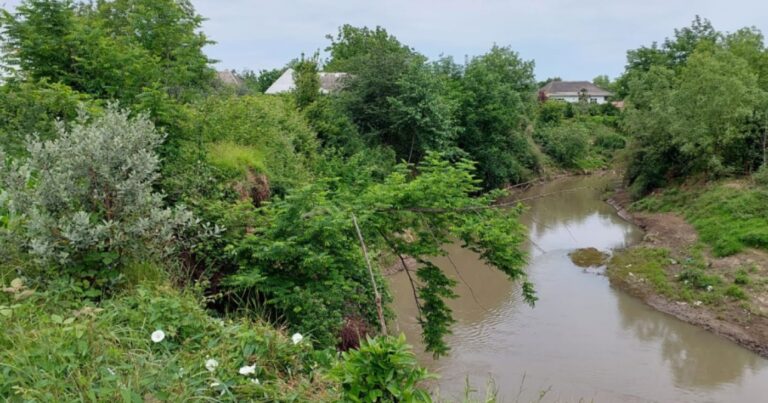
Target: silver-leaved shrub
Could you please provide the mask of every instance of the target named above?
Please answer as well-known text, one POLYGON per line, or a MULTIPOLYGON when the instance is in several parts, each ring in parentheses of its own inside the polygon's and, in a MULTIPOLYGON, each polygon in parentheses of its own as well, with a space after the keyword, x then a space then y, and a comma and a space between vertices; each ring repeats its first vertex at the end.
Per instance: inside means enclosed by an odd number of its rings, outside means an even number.
POLYGON ((162 193, 154 191, 152 185, 159 177, 159 158, 155 150, 165 138, 145 115, 130 117, 129 112, 112 104, 103 115, 90 120, 83 113, 69 130, 59 125, 57 138, 49 141, 41 141, 33 135, 27 139, 27 159, 9 159, 0 150, 0 208, 14 224, 16 241, 21 243, 21 248, 46 264, 81 266, 95 263, 100 267, 118 267, 130 261, 161 259, 181 247, 194 247, 193 243, 201 237, 218 234, 218 229, 203 225, 183 206, 165 207, 162 193))

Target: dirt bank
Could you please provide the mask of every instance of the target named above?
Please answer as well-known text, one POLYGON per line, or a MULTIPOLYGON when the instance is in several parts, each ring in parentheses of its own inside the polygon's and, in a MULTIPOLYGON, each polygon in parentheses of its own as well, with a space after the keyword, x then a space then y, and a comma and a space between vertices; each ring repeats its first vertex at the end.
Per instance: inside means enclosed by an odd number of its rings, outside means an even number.
POLYGON ((768 279, 768 253, 752 249, 725 258, 716 258, 699 242, 696 230, 679 215, 672 213, 640 213, 627 211, 631 198, 621 189, 607 202, 615 207, 621 217, 636 224, 646 232, 642 242, 624 251, 618 251, 607 272, 611 284, 639 298, 654 308, 729 339, 763 356, 768 358, 768 279), (694 253, 704 267, 707 274, 722 279, 722 288, 735 283, 735 278, 748 267, 751 279, 749 285, 742 286, 746 294, 746 298, 706 298, 714 295, 711 288, 692 294, 689 288, 683 286, 679 276, 685 269, 685 262, 690 262, 694 253), (634 252, 664 250, 664 258, 654 262, 664 271, 658 276, 645 275, 640 265, 644 262, 636 262, 634 268, 628 259, 620 260, 633 253, 634 252), (616 267, 617 262, 621 262, 622 267, 616 267))

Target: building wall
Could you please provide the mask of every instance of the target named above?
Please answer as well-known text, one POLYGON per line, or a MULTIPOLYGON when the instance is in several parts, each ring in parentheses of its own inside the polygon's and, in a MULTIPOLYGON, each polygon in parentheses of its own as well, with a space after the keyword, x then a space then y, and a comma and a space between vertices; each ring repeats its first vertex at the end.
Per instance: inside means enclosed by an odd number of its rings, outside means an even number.
MULTIPOLYGON (((547 99, 560 100, 570 103, 579 103, 579 96, 564 96, 550 95, 547 99)), ((606 97, 602 96, 590 96, 590 102, 599 104, 603 104, 607 102, 606 97)))

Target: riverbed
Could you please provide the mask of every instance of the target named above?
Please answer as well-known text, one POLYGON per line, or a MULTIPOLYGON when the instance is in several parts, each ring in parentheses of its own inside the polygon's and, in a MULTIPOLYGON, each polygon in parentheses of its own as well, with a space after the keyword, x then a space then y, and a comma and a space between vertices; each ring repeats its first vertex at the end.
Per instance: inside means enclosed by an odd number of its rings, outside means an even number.
POLYGON ((457 320, 448 342, 452 349, 449 356, 434 360, 422 348, 411 289, 404 272, 389 277, 398 315, 397 326, 414 346, 421 363, 441 376, 434 386, 443 399, 460 400, 464 393, 466 380, 479 391, 475 396, 484 397, 487 383, 493 380, 501 401, 520 402, 537 401, 544 392, 543 402, 576 402, 582 400, 600 402, 768 402, 768 361, 725 339, 656 311, 622 291, 612 288, 600 269, 582 269, 572 263, 568 254, 578 248, 593 247, 606 252, 639 242, 643 235, 640 229, 620 218, 612 207, 602 201, 603 190, 617 179, 610 176, 566 178, 536 186, 521 197, 546 195, 526 202, 528 209, 523 218, 529 232, 527 271, 536 288, 539 299, 534 308, 524 304, 517 285, 508 280, 504 274, 483 264, 474 253, 453 245, 447 246, 448 257, 436 259, 436 263, 459 283, 457 290, 459 297, 449 303, 457 320))

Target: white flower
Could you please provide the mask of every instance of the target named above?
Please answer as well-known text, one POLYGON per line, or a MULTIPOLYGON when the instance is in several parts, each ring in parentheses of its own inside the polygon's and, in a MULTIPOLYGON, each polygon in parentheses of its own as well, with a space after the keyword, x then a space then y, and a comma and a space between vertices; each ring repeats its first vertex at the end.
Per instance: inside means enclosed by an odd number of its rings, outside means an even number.
POLYGON ((205 367, 209 372, 213 372, 217 368, 219 364, 217 360, 213 359, 207 359, 205 363, 205 367))
POLYGON ((303 340, 303 336, 299 333, 294 333, 291 338, 294 344, 298 344, 299 343, 303 340))
POLYGON ((707 289, 708 293, 709 292, 713 291, 713 286, 709 285, 708 285, 706 289, 707 289))
POLYGON ((252 377, 251 382, 257 385, 260 385, 260 380, 259 382, 258 378, 253 378, 252 377))
POLYGON ((155 330, 151 335, 151 339, 154 343, 158 343, 164 340, 165 336, 165 333, 161 330, 155 330))
POLYGON ((256 370, 256 364, 249 366, 244 366, 239 369, 239 373, 246 376, 251 374, 255 374, 256 370))

